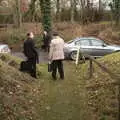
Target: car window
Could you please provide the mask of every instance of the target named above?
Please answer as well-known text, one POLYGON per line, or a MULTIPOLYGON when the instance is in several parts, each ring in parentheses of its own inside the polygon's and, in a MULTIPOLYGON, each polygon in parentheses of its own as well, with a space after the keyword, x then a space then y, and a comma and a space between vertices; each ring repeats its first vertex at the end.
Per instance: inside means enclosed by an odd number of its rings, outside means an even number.
POLYGON ((91 42, 92 42, 92 46, 101 46, 105 43, 101 40, 97 39, 92 39, 91 42))
POLYGON ((86 39, 82 39, 84 40, 75 41, 77 42, 74 44, 78 45, 89 46, 90 46, 90 40, 86 39))
POLYGON ((80 44, 84 46, 90 46, 90 40, 84 39, 86 40, 80 40, 80 44))
POLYGON ((80 41, 76 41, 75 44, 76 45, 80 45, 80 41))

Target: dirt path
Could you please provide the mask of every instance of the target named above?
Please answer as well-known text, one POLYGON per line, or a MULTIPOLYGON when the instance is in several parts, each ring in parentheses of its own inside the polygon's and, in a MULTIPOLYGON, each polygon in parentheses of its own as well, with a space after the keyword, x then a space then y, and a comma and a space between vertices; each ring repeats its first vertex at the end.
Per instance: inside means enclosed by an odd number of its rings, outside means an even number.
POLYGON ((41 87, 41 97, 39 94, 36 98, 37 101, 38 99, 39 107, 37 104, 37 110, 40 116, 39 115, 39 120, 88 120, 89 113, 86 105, 87 104, 86 100, 86 96, 84 84, 85 81, 81 79, 79 75, 80 73, 75 71, 75 66, 73 62, 66 62, 65 60, 64 64, 65 72, 65 80, 60 80, 58 75, 58 79, 55 81, 52 80, 51 75, 52 74, 46 73, 45 67, 46 69, 46 66, 45 65, 41 66, 40 64, 40 68, 42 72, 42 74, 39 80, 35 83, 35 87, 37 87, 39 84, 41 87))

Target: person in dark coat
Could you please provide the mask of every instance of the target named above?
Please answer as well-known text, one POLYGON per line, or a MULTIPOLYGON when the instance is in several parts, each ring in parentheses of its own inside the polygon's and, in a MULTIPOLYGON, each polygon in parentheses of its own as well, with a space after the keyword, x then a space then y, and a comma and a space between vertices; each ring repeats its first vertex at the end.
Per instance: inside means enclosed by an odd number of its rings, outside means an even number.
POLYGON ((27 39, 24 43, 24 53, 27 58, 27 62, 29 63, 30 67, 30 72, 31 76, 36 78, 36 63, 39 63, 39 57, 37 52, 35 48, 34 39, 33 41, 34 36, 32 32, 31 32, 27 34, 27 39))
POLYGON ((45 52, 49 52, 50 43, 51 39, 51 34, 49 30, 49 32, 45 31, 44 30, 43 36, 43 40, 45 52))

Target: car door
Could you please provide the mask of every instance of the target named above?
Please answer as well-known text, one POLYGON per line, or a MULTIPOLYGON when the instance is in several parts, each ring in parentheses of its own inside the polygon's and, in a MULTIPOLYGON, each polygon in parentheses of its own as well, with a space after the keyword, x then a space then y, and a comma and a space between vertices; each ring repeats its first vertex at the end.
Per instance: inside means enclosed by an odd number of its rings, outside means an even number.
POLYGON ((99 56, 97 57, 102 56, 103 56, 112 52, 113 51, 109 48, 107 46, 104 42, 104 41, 97 39, 91 39, 92 48, 91 46, 92 50, 92 56, 99 56))
POLYGON ((80 46, 80 49, 82 53, 91 55, 92 53, 91 45, 91 41, 88 39, 81 39, 77 41, 76 40, 75 45, 80 46))

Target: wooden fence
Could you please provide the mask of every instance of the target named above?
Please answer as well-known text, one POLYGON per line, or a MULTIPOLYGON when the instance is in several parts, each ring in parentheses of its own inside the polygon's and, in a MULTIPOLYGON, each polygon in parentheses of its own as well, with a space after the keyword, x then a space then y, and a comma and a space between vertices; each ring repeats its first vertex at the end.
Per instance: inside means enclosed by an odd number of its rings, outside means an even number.
POLYGON ((7 24, 0 24, 0 31, 6 31, 8 26, 7 24))
POLYGON ((118 86, 118 104, 119 102, 118 111, 119 109, 118 114, 118 120, 120 120, 120 76, 119 76, 115 74, 102 64, 98 62, 95 58, 89 55, 85 54, 84 56, 86 56, 89 60, 89 78, 92 78, 94 70, 93 69, 93 63, 97 64, 104 72, 108 73, 111 78, 115 80, 116 80, 114 84, 118 86))
MULTIPOLYGON (((119 102, 118 111, 119 109, 118 114, 118 120, 120 120, 120 76, 119 76, 115 74, 102 64, 97 61, 94 57, 87 54, 85 54, 81 52, 80 51, 80 47, 78 47, 76 59, 76 66, 78 64, 79 60, 79 59, 84 58, 87 58, 89 59, 89 78, 92 78, 94 70, 93 69, 93 63, 97 64, 104 72, 108 73, 111 78, 115 80, 115 83, 114 84, 118 86, 118 104, 119 102)), ((83 63, 84 61, 84 59, 83 59, 83 63)))

